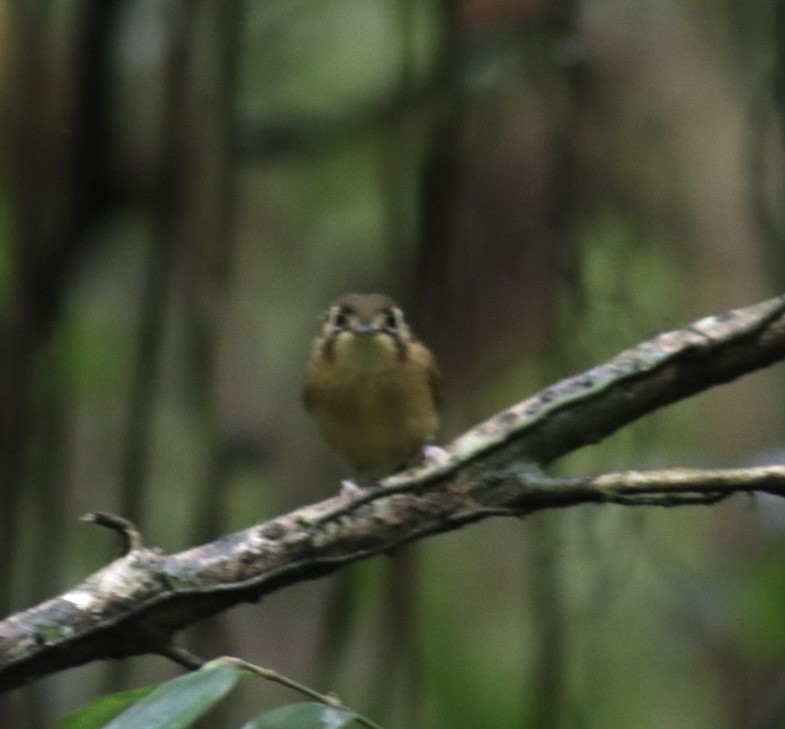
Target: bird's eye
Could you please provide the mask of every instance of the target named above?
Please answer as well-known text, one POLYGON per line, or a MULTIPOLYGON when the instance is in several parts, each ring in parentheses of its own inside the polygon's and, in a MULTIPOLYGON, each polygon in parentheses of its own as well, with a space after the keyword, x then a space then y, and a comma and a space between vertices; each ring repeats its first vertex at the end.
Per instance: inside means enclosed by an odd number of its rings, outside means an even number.
POLYGON ((348 318, 346 312, 339 310, 334 315, 333 320, 333 324, 335 327, 340 329, 345 328, 348 324, 348 318))
POLYGON ((384 324, 385 328, 392 330, 397 329, 398 325, 398 321, 393 311, 388 311, 385 316, 384 324))

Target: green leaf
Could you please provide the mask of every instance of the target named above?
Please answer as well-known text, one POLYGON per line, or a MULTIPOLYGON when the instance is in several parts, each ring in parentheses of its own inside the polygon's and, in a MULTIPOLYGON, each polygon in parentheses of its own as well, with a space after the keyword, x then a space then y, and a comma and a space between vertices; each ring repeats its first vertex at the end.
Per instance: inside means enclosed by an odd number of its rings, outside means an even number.
POLYGON ((342 729, 349 726, 359 715, 351 711, 337 708, 314 702, 303 702, 282 707, 259 716, 244 725, 241 729, 342 729))
POLYGON ((99 729, 116 716, 130 704, 142 698, 155 690, 157 686, 147 686, 104 696, 68 714, 59 725, 59 729, 99 729))
POLYGON ((194 720, 202 716, 233 688, 241 674, 235 669, 219 661, 212 661, 197 671, 181 676, 159 686, 151 693, 106 725, 105 729, 184 729, 192 724, 194 720))

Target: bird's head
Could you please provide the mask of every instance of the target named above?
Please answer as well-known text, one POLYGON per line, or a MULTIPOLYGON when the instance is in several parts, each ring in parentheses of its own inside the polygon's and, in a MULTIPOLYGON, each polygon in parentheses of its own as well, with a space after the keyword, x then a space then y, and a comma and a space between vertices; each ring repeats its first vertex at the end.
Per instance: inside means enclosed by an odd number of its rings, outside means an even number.
POLYGON ((341 364, 348 364, 363 368, 383 367, 406 359, 408 342, 413 338, 402 311, 389 296, 381 294, 360 294, 352 293, 341 296, 330 306, 323 319, 320 340, 321 352, 326 359, 341 364))

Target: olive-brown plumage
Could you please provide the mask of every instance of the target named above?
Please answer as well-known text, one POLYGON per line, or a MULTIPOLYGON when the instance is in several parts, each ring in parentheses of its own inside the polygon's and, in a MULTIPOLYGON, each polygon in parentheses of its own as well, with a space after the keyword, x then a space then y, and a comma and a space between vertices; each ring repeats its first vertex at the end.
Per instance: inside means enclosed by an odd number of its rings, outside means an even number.
POLYGON ((424 446, 433 439, 438 428, 439 374, 433 355, 411 332, 399 307, 387 296, 379 294, 346 294, 333 303, 325 316, 320 334, 316 337, 307 370, 303 394, 305 407, 316 421, 327 443, 349 463, 355 475, 361 479, 375 479, 392 473, 418 460, 424 446))

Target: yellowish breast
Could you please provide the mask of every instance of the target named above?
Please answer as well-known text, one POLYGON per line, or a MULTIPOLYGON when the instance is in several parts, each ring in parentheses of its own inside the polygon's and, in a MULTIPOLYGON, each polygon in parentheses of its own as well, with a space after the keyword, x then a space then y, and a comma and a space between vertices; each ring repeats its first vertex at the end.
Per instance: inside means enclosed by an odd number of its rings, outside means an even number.
POLYGON ((306 406, 317 422, 328 444, 347 460, 357 476, 373 478, 387 475, 407 465, 419 456, 423 445, 434 437, 438 428, 438 416, 433 389, 433 362, 428 350, 420 345, 404 361, 392 356, 379 357, 375 360, 366 352, 346 352, 327 362, 316 353, 308 367, 304 397, 306 406))

